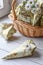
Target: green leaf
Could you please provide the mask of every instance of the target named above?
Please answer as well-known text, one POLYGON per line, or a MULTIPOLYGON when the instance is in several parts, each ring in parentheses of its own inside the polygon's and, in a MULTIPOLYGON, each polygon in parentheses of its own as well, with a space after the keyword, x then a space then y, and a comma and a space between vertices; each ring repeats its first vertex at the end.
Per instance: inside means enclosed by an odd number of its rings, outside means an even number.
POLYGON ((33 5, 32 8, 35 8, 35 5, 33 5))
POLYGON ((23 1, 23 5, 25 5, 27 2, 28 1, 23 1))
POLYGON ((34 0, 36 4, 37 1, 38 0, 34 0))

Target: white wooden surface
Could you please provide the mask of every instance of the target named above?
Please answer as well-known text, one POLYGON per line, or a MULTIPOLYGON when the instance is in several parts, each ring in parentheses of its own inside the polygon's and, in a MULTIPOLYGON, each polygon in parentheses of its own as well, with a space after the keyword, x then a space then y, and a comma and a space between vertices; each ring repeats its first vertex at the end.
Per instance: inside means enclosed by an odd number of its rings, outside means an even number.
MULTIPOLYGON (((0 37, 0 65, 43 65, 43 38, 28 38, 22 35, 18 32, 14 35, 14 36, 12 40, 8 41, 6 41, 1 35, 0 37), (10 60, 5 60, 1 59, 1 58, 9 52, 13 50, 21 44, 22 44, 23 40, 24 41, 28 39, 33 39, 33 40, 36 44, 37 48, 33 56, 31 57, 23 58, 10 60)), ((0 18, 0 23, 4 22, 2 23, 7 22, 9 23, 13 21, 9 20, 9 18, 7 16, 5 17, 1 19, 0 18)))

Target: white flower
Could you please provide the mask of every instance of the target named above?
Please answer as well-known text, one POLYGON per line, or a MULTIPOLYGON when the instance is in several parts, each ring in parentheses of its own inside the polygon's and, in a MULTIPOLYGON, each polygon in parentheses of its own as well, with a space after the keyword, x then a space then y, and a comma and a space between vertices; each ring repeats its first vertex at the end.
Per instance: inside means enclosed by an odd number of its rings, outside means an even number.
POLYGON ((34 4, 34 0, 28 0, 27 3, 31 6, 35 5, 34 4))
POLYGON ((39 3, 36 3, 35 6, 37 9, 39 7, 39 3))
POLYGON ((36 8, 32 8, 31 12, 34 14, 35 14, 36 10, 36 8))
POLYGON ((26 4, 25 7, 26 10, 31 10, 31 8, 30 4, 26 4))

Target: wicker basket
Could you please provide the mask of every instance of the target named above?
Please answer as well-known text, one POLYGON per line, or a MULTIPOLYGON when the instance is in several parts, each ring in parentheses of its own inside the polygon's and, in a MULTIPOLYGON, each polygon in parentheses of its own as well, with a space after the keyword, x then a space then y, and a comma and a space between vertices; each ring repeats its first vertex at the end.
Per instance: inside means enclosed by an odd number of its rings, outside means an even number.
POLYGON ((17 30, 24 35, 28 37, 30 36, 31 37, 43 37, 43 27, 39 26, 33 26, 28 23, 18 20, 17 19, 14 9, 14 6, 16 2, 16 0, 13 0, 12 5, 12 10, 9 16, 9 17, 13 22, 15 29, 17 30))

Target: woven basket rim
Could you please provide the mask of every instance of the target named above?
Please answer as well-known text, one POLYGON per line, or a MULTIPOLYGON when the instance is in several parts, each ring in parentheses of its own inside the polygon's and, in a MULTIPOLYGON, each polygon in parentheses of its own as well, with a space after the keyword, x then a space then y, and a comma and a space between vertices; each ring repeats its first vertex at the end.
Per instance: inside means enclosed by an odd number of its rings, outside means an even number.
POLYGON ((27 22, 22 21, 17 19, 18 18, 15 19, 13 14, 11 12, 8 16, 9 18, 13 20, 13 22, 15 22, 22 26, 24 25, 26 25, 34 28, 37 28, 40 29, 38 28, 43 29, 43 26, 33 26, 27 22), (23 24, 23 25, 22 25, 22 24, 23 24))

